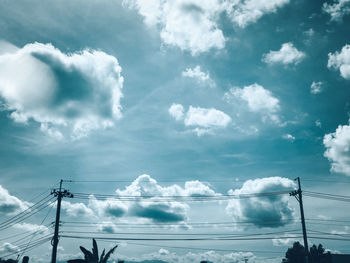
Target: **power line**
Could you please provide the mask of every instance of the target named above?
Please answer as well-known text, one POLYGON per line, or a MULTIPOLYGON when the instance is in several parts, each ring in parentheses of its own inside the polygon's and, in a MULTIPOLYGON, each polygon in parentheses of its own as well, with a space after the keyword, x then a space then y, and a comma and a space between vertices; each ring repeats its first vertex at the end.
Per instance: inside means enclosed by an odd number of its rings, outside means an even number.
POLYGON ((93 238, 97 240, 101 240, 132 241, 246 241, 265 240, 280 239, 297 238, 301 238, 302 236, 291 236, 269 237, 258 237, 244 238, 246 237, 238 238, 185 238, 134 238, 112 237, 108 237, 86 236, 78 236, 66 235, 62 235, 60 236, 65 238, 82 239, 91 239, 93 238))
MULTIPOLYGON (((49 241, 50 239, 50 237, 46 237, 46 238, 39 239, 34 242, 29 246, 28 246, 26 250, 29 251, 36 248, 49 241)), ((24 248, 23 247, 19 247, 17 248, 19 249, 14 252, 12 252, 1 257, 6 258, 15 255, 22 252, 24 248)))
MULTIPOLYGON (((9 221, 5 224, 1 226, 0 227, 0 231, 2 231, 11 227, 17 224, 38 213, 47 207, 53 204, 55 202, 54 201, 47 203, 43 203, 36 207, 35 206, 35 210, 32 210, 32 211, 22 215, 9 221)), ((51 199, 47 200, 49 201, 53 200, 51 199)))
POLYGON ((292 230, 288 230, 272 232, 262 233, 243 234, 231 233, 170 233, 148 232, 129 232, 107 233, 103 232, 81 231, 62 231, 59 233, 82 234, 88 234, 111 235, 119 235, 117 236, 126 235, 136 235, 140 236, 143 235, 148 236, 146 235, 153 236, 207 236, 240 237, 255 236, 270 235, 283 234, 296 232, 300 231, 298 229, 294 229, 292 230))
MULTIPOLYGON (((19 257, 20 258, 22 257, 26 250, 29 246, 35 236, 38 234, 40 230, 38 229, 34 234, 33 232, 31 239, 28 241, 27 246, 22 252, 19 257)), ((54 206, 50 206, 46 215, 41 222, 39 226, 40 229, 40 225, 41 227, 49 215, 53 207, 54 206)))

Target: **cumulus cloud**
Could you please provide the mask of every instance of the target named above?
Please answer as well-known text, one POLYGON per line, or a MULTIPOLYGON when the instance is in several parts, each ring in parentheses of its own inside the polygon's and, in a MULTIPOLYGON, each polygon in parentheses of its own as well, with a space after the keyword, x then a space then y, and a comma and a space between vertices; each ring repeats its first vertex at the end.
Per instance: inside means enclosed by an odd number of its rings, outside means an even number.
POLYGON ((292 237, 292 235, 288 234, 290 235, 284 235, 284 238, 276 238, 272 239, 272 242, 273 246, 278 246, 276 247, 284 246, 288 247, 292 246, 294 242, 299 241, 301 243, 303 242, 296 237, 292 237))
POLYGON ((184 115, 184 107, 180 104, 174 104, 176 103, 172 104, 168 111, 171 116, 177 120, 177 121, 182 119, 184 115))
POLYGON ((331 171, 344 174, 350 177, 350 156, 349 152, 350 146, 350 125, 339 125, 335 132, 324 135, 323 143, 326 149, 324 156, 330 161, 331 165, 331 171))
POLYGON ((149 176, 144 174, 135 179, 129 186, 126 186, 124 190, 116 189, 116 194, 122 197, 145 197, 147 198, 138 201, 129 203, 129 210, 128 214, 131 216, 139 217, 152 220, 154 222, 185 222, 187 219, 187 212, 190 206, 183 202, 156 199, 160 197, 185 196, 190 196, 217 195, 210 187, 199 181, 189 181, 185 183, 185 188, 175 184, 170 186, 164 187, 159 185, 157 181, 149 176))
POLYGON ((225 44, 225 38, 222 31, 219 27, 219 19, 223 14, 227 14, 234 24, 243 27, 255 22, 266 13, 276 12, 277 9, 290 1, 288 0, 259 1, 257 0, 228 0, 224 1, 216 0, 178 0, 174 1, 166 0, 153 0, 149 1, 139 0, 124 0, 123 4, 128 7, 137 10, 140 15, 144 17, 144 21, 146 25, 159 27, 160 31, 160 37, 165 44, 179 47, 180 49, 190 51, 193 56, 203 52, 207 52, 213 48, 220 49, 224 48, 225 44))
POLYGON ((323 6, 323 11, 329 14, 331 18, 332 21, 341 21, 343 17, 344 16, 350 13, 350 0, 335 0, 331 2, 333 3, 324 3, 323 6))
POLYGON ((185 118, 184 122, 186 126, 197 126, 206 128, 217 127, 225 127, 231 122, 231 118, 228 115, 221 111, 217 110, 213 108, 206 108, 194 107, 190 106, 185 118))
POLYGON ((98 225, 98 229, 100 232, 111 233, 117 233, 117 228, 115 224, 111 222, 107 221, 108 222, 102 222, 102 223, 98 225))
POLYGON ((323 83, 320 81, 321 82, 317 82, 313 81, 310 87, 310 92, 313 94, 317 94, 322 92, 323 83))
POLYGON ((339 69, 341 76, 345 79, 350 79, 350 45, 346 44, 342 49, 341 52, 336 51, 334 54, 330 53, 328 55, 328 68, 339 69))
POLYGON ((74 217, 94 217, 95 215, 94 211, 83 203, 72 203, 68 201, 62 201, 62 210, 66 212, 67 214, 68 215, 74 217))
POLYGON ((0 214, 5 215, 12 215, 20 212, 26 209, 30 206, 30 203, 23 201, 16 197, 10 194, 7 189, 3 188, 0 184, 0 214))
POLYGON ((220 195, 207 185, 199 181, 186 181, 184 187, 175 184, 168 186, 160 186, 157 181, 148 175, 144 174, 135 179, 131 184, 122 189, 117 189, 116 192, 117 197, 112 197, 105 200, 99 200, 94 196, 90 194, 88 204, 80 203, 71 203, 67 201, 62 201, 62 209, 66 212, 68 216, 76 217, 97 218, 102 222, 98 227, 98 231, 113 233, 117 230, 113 222, 118 219, 119 220, 132 217, 144 220, 149 220, 155 223, 176 223, 186 227, 187 215, 189 208, 184 197, 205 196, 213 196, 220 195), (172 198, 176 195, 177 199, 172 198))
POLYGON ((262 61, 270 65, 275 64, 291 65, 290 64, 296 65, 300 63, 305 57, 305 53, 298 50, 297 50, 291 42, 286 43, 282 44, 281 49, 277 51, 271 51, 268 53, 263 55, 262 61))
POLYGON ((96 200, 95 196, 90 196, 89 203, 89 208, 99 215, 101 217, 107 216, 108 217, 121 217, 125 215, 127 213, 128 209, 127 205, 122 202, 117 200, 113 198, 110 198, 106 200, 102 201, 96 200))
POLYGON ((226 11, 233 22, 241 27, 245 27, 250 24, 254 23, 264 15, 264 14, 273 13, 277 11, 277 9, 283 6, 289 2, 289 0, 262 0, 264 1, 258 0, 230 0, 228 1, 223 1, 226 11))
POLYGON ((74 139, 78 139, 87 136, 91 130, 102 129, 112 126, 117 119, 122 118, 120 100, 122 96, 123 77, 121 75, 121 68, 116 58, 101 51, 91 50, 84 50, 79 52, 66 54, 50 44, 32 43, 20 48, 6 49, 10 51, 0 54, 0 98, 3 102, 6 110, 11 112, 10 116, 15 122, 26 123, 34 121, 40 124, 40 129, 53 137, 60 139, 67 133, 74 139))
POLYGON ((231 121, 230 116, 219 110, 212 108, 206 108, 196 107, 190 106, 186 114, 183 114, 183 106, 179 104, 173 104, 169 110, 170 115, 177 120, 184 119, 184 125, 190 127, 194 127, 193 131, 199 136, 208 133, 212 133, 216 129, 221 128, 225 128, 231 121))
POLYGON ((213 48, 222 49, 225 45, 225 39, 222 30, 218 28, 217 21, 221 11, 221 7, 216 0, 206 0, 202 1, 196 0, 179 0, 175 1, 159 0, 146 1, 140 0, 124 0, 123 3, 128 7, 136 9, 144 18, 145 23, 149 26, 159 26, 161 39, 165 44, 179 47, 182 50, 190 51, 194 55, 199 53, 206 52, 213 48))
POLYGON ((242 88, 235 87, 230 89, 229 92, 225 93, 224 98, 229 102, 233 102, 238 99, 246 103, 249 111, 254 113, 261 114, 263 121, 269 120, 278 124, 280 121, 278 114, 279 109, 280 111, 279 101, 271 92, 260 85, 256 83, 242 88))
POLYGON ((292 135, 290 134, 284 134, 282 137, 282 138, 287 140, 294 141, 295 139, 296 138, 292 135))
POLYGON ((49 233, 49 229, 46 226, 33 224, 27 223, 18 223, 13 226, 13 227, 17 229, 26 231, 35 232, 38 234, 47 234, 49 233))
MULTIPOLYGON (((252 222, 257 227, 267 227, 274 228, 283 226, 289 223, 293 219, 294 215, 293 211, 288 202, 290 196, 284 195, 271 195, 273 196, 258 197, 242 199, 236 199, 230 200, 226 208, 227 213, 232 216, 234 222, 242 222, 240 221, 252 222)), ((265 178, 246 181, 240 189, 229 190, 229 195, 237 195, 257 193, 272 192, 291 190, 295 188, 294 182, 286 178, 276 177, 268 177, 265 178)))
POLYGON ((199 65, 198 65, 194 68, 187 68, 186 70, 182 72, 182 76, 195 79, 198 83, 203 85, 207 85, 210 87, 215 87, 215 83, 211 78, 208 72, 206 73, 201 71, 201 69, 199 65))
POLYGON ((11 244, 11 243, 6 242, 4 243, 0 246, 0 254, 4 255, 7 254, 11 253, 15 253, 19 251, 19 248, 16 246, 11 244))

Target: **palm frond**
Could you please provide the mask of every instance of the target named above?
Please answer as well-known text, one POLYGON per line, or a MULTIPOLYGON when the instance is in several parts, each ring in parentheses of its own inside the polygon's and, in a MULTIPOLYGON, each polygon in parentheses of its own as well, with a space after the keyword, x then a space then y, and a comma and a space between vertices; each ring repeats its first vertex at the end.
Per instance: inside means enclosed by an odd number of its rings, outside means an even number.
POLYGON ((98 262, 99 259, 98 248, 97 244, 95 239, 93 237, 93 246, 92 250, 93 258, 93 262, 98 262))
POLYGON ((84 257, 86 261, 91 262, 93 262, 93 254, 89 251, 83 247, 81 245, 80 248, 83 253, 84 253, 84 257))
POLYGON ((109 250, 108 252, 100 263, 107 263, 107 261, 111 255, 118 246, 117 244, 116 246, 109 250))

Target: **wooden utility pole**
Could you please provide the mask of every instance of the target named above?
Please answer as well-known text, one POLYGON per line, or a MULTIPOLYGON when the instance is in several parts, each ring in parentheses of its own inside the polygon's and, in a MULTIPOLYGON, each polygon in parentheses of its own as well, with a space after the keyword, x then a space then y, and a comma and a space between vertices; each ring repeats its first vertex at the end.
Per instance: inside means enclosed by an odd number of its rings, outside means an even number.
POLYGON ((294 196, 299 203, 300 210, 301 220, 303 235, 304 244, 305 252, 305 263, 308 263, 309 261, 309 253, 307 235, 305 221, 303 205, 302 194, 300 179, 300 177, 296 177, 298 178, 294 179, 298 181, 298 190, 292 191, 290 194, 290 196, 294 196))
POLYGON ((66 190, 62 190, 62 185, 63 181, 61 178, 59 189, 55 189, 50 193, 57 197, 57 203, 56 216, 54 234, 51 243, 53 247, 52 252, 52 256, 51 263, 56 263, 57 254, 57 250, 59 239, 59 230, 60 218, 61 202, 63 197, 73 198, 73 194, 72 194, 66 190))

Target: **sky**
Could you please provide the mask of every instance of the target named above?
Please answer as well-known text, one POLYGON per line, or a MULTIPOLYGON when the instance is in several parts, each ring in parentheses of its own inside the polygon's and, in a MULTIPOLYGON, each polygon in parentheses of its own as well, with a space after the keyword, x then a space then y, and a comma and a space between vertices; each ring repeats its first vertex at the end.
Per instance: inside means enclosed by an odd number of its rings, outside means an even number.
MULTIPOLYGON (((79 244, 91 248, 91 237, 160 238, 166 233, 172 238, 204 237, 229 235, 236 237, 269 234, 269 238, 261 240, 214 240, 174 241, 120 240, 114 257, 136 262, 161 260, 168 263, 208 260, 219 263, 232 262, 279 262, 293 241, 301 241, 299 203, 287 194, 296 188, 295 178, 300 177, 303 190, 338 195, 347 195, 350 183, 350 89, 350 0, 311 1, 301 0, 100 0, 52 1, 0 0, 0 194, 1 236, 10 237, 0 239, 0 257, 20 253, 24 245, 32 244, 50 236, 56 207, 50 192, 64 178, 63 187, 77 196, 63 199, 61 219, 63 223, 58 255, 60 261, 81 256, 79 244), (6 228, 5 222, 20 213, 41 202, 45 207, 36 214, 6 228), (281 192, 285 194, 238 199, 229 196, 281 192), (65 236, 90 237, 85 240, 65 236), (29 239, 24 239, 23 232, 30 233, 29 239)), ((350 233, 348 202, 311 197, 305 194, 304 205, 310 244, 323 244, 328 250, 347 253, 347 241, 319 239, 321 232, 332 233, 334 238, 346 238, 350 233)), ((31 257, 31 262, 48 262, 52 246, 47 242, 24 252, 31 257)), ((112 247, 117 241, 100 240, 100 247, 112 247)))

